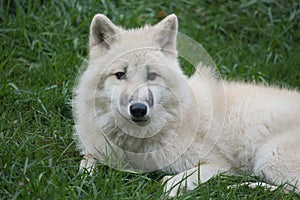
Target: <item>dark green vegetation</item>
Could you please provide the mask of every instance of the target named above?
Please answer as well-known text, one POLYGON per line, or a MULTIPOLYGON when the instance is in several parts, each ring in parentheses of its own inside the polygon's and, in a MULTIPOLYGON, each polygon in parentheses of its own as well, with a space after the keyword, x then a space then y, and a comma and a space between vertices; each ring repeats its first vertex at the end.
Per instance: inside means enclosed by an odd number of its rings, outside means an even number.
MULTIPOLYGON (((78 174, 79 155, 72 139, 73 123, 71 108, 72 88, 76 79, 79 67, 88 54, 87 47, 89 24, 94 14, 103 13, 107 15, 116 23, 128 27, 135 27, 145 23, 155 23, 167 14, 174 13, 179 16, 179 31, 188 35, 203 45, 212 57, 223 77, 229 79, 259 82, 300 89, 300 1, 271 0, 263 1, 219 1, 208 0, 199 2, 195 1, 104 1, 54 0, 44 1, 30 0, 26 1, 16 0, 0 0, 0 120, 0 199, 164 199, 160 180, 162 173, 136 174, 121 172, 100 165, 98 173, 91 177, 78 174)), ((242 188, 226 189, 230 184, 256 180, 252 177, 240 176, 225 176, 221 175, 197 188, 197 190, 187 193, 178 199, 299 199, 300 196, 293 193, 285 194, 281 188, 273 192, 265 191, 261 188, 252 189, 242 188)), ((189 65, 185 63, 185 72, 190 73, 189 65)))

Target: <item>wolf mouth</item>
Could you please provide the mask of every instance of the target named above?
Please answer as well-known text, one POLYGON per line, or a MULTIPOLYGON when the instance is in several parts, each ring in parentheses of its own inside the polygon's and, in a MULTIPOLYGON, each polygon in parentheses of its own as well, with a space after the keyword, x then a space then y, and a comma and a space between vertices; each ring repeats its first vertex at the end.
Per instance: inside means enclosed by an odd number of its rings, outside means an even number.
POLYGON ((131 117, 131 120, 136 124, 142 126, 148 125, 151 121, 149 117, 139 118, 137 118, 131 117))
POLYGON ((136 118, 132 116, 131 117, 123 114, 119 109, 117 111, 120 116, 125 120, 137 125, 141 126, 145 126, 151 123, 151 118, 148 116, 146 116, 142 118, 136 118))

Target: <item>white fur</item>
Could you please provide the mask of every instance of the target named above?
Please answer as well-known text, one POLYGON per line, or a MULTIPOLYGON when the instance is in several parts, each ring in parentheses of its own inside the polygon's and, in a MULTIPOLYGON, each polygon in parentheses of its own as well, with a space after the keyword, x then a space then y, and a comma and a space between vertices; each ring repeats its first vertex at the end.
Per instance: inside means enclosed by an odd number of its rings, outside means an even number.
POLYGON ((177 20, 176 15, 171 15, 155 26, 147 26, 141 29, 125 30, 116 26, 107 18, 99 14, 94 17, 91 27, 89 66, 81 77, 78 85, 75 89, 74 108, 74 114, 76 121, 76 130, 75 134, 81 152, 90 162, 82 161, 81 168, 91 167, 95 158, 99 161, 114 167, 136 170, 149 171, 156 169, 178 174, 167 181, 165 189, 173 197, 181 187, 171 187, 187 176, 186 181, 189 189, 193 189, 199 182, 203 183, 213 176, 221 172, 230 171, 254 174, 262 177, 272 184, 279 184, 287 182, 295 186, 300 190, 300 136, 300 93, 296 91, 243 83, 221 81, 214 77, 213 71, 200 63, 195 74, 190 78, 186 78, 181 71, 177 59, 176 42, 177 20), (149 112, 152 122, 145 126, 140 126, 131 122, 126 113, 128 109, 123 110, 119 99, 122 93, 132 94, 135 89, 141 86, 145 87, 152 91, 155 104, 149 112), (151 83, 145 80, 146 64, 153 71, 159 76, 151 83), (127 65, 126 80, 118 81, 113 74, 123 69, 127 65))

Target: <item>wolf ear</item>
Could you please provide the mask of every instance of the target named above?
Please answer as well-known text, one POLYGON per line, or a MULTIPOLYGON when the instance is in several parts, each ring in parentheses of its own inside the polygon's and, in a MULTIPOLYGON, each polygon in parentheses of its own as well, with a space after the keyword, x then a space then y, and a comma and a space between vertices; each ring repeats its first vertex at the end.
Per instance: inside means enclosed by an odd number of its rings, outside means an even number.
POLYGON ((165 18, 160 22, 153 27, 157 29, 156 38, 156 39, 160 46, 163 50, 171 51, 172 53, 176 53, 177 51, 176 47, 178 23, 177 17, 175 14, 171 14, 165 18))
POLYGON ((98 15, 95 15, 92 21, 90 28, 90 32, 89 43, 90 47, 103 43, 104 46, 109 49, 111 41, 112 40, 108 40, 109 38, 118 33, 118 32, 120 28, 113 24, 105 15, 101 14, 96 14, 98 15))

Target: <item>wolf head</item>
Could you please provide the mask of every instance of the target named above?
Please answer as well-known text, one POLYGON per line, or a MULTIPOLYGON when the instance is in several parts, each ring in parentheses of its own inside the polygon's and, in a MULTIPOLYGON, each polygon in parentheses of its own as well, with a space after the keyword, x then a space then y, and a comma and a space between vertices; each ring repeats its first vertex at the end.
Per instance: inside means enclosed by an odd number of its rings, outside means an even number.
POLYGON ((190 89, 186 82, 186 78, 183 74, 179 66, 177 58, 176 42, 177 28, 177 17, 174 15, 170 15, 154 26, 145 26, 144 28, 127 30, 115 25, 105 15, 97 14, 93 19, 90 28, 90 34, 89 43, 90 51, 88 67, 82 76, 80 86, 77 92, 82 97, 77 97, 77 99, 83 98, 91 108, 90 112, 94 112, 97 119, 97 123, 106 134, 114 134, 121 131, 121 132, 136 138, 149 138, 167 129, 176 131, 181 124, 182 106, 190 103, 190 89))
POLYGON ((182 72, 177 59, 177 19, 176 15, 170 15, 154 26, 146 26, 142 28, 126 30, 114 24, 104 15, 98 14, 93 18, 90 28, 88 66, 80 77, 78 84, 74 91, 75 93, 73 104, 75 120, 76 136, 79 142, 79 146, 84 154, 90 153, 105 163, 110 163, 118 165, 120 158, 125 159, 126 164, 130 163, 129 168, 148 170, 156 170, 168 166, 180 157, 190 145, 197 131, 198 125, 198 115, 197 100, 186 78, 182 72))

